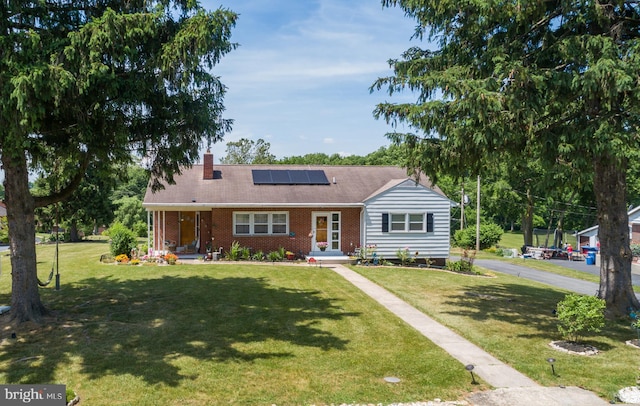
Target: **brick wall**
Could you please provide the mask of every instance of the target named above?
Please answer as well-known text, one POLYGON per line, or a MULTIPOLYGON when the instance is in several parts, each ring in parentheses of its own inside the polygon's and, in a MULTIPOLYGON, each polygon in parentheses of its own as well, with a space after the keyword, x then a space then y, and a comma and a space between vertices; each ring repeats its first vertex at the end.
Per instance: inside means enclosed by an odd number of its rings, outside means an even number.
MULTIPOLYGON (((310 209, 306 208, 285 210, 265 207, 258 210, 243 209, 239 211, 266 212, 285 211, 289 212, 289 230, 294 236, 233 236, 233 212, 237 209, 216 209, 200 212, 200 246, 198 253, 202 254, 206 253, 206 244, 213 238, 212 246, 214 251, 222 247, 225 253, 234 241, 238 241, 241 246, 250 248, 255 252, 260 250, 266 253, 277 250, 282 247, 289 251, 306 254, 310 251, 312 238, 308 235, 312 229, 312 212, 341 212, 341 251, 346 254, 353 252, 360 244, 360 208, 345 208, 341 209, 319 208, 310 209)), ((175 243, 179 242, 179 212, 165 212, 164 219, 161 212, 155 212, 153 220, 154 224, 153 235, 157 250, 164 250, 163 239, 175 243), (166 226, 166 231, 162 231, 163 221, 166 226)))
MULTIPOLYGON (((255 252, 260 250, 266 253, 277 250, 280 246, 295 253, 300 252, 307 254, 311 249, 312 237, 308 236, 312 228, 312 213, 318 211, 341 213, 341 248, 344 253, 351 252, 360 245, 360 208, 333 209, 325 208, 316 208, 312 209, 306 208, 284 210, 289 213, 289 231, 295 235, 291 236, 233 236, 233 212, 238 210, 228 208, 211 210, 211 228, 214 239, 214 247, 222 247, 225 253, 234 241, 238 241, 241 246, 250 248, 255 252)), ((243 209, 239 211, 265 212, 284 211, 280 208, 269 208, 265 207, 258 210, 243 209)), ((204 225, 201 230, 205 229, 204 225)))
POLYGON ((154 212, 154 216, 153 221, 154 225, 153 230, 153 234, 155 250, 165 250, 163 241, 178 242, 179 237, 178 218, 178 212, 165 212, 164 218, 162 212, 154 212), (166 224, 166 230, 163 230, 163 224, 166 224))

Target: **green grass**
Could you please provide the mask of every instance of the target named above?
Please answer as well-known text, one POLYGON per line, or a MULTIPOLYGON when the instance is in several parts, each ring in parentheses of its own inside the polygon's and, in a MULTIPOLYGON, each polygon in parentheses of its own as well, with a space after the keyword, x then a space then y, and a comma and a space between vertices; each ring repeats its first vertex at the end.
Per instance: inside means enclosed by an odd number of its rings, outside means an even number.
POLYGON ((556 319, 551 312, 567 292, 520 278, 499 274, 494 277, 475 277, 458 275, 436 270, 410 268, 354 267, 356 271, 386 288, 443 324, 449 327, 523 373, 545 386, 579 386, 595 392, 607 400, 612 400, 615 392, 624 387, 636 385, 637 362, 640 351, 624 342, 638 337, 625 322, 611 324, 599 335, 587 337, 585 341, 597 347, 602 353, 591 357, 571 355, 554 350, 548 344, 552 341, 562 339, 558 332, 556 319), (559 376, 552 376, 547 360, 550 356, 556 359, 555 367, 559 376))
POLYGON ((501 241, 497 244, 501 247, 510 248, 515 248, 519 250, 524 244, 524 240, 522 232, 505 232, 502 236, 501 241))
MULTIPOLYGON (((461 365, 336 274, 325 268, 223 263, 195 265, 156 266, 104 265, 98 262, 100 254, 108 252, 108 245, 102 241, 60 245, 61 290, 57 291, 51 286, 40 291, 42 300, 54 315, 43 327, 27 323, 15 328, 8 326, 0 331, 0 384, 61 383, 76 391, 86 405, 200 405, 223 404, 254 405, 290 405, 348 403, 389 403, 434 399, 458 399, 468 392, 485 388, 471 384, 468 374, 461 365), (386 376, 398 376, 402 381, 396 385, 383 382, 386 376), (15 330, 17 340, 8 338, 15 330)), ((45 279, 51 269, 54 245, 41 245, 38 249, 40 279, 45 279)), ((10 303, 9 262, 4 256, 0 278, 0 304, 10 303)))

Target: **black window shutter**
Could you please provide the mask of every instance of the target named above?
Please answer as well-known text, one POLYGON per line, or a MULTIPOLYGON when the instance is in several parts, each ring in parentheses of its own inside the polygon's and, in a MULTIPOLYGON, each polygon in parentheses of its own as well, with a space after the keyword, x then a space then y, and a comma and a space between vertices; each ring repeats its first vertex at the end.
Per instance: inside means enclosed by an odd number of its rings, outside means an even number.
POLYGON ((389 232, 389 214, 387 213, 382 213, 382 232, 389 232))
POLYGON ((434 218, 433 213, 427 213, 427 232, 433 232, 434 226, 434 218))

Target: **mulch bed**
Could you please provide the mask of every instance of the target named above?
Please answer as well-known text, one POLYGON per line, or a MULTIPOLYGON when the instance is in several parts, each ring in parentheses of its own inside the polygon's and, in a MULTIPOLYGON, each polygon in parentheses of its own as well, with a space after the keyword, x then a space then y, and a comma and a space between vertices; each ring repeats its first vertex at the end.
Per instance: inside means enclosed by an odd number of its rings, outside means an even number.
POLYGON ((552 348, 560 351, 565 352, 572 354, 579 355, 589 356, 598 354, 598 350, 596 347, 589 345, 575 342, 571 341, 554 341, 549 344, 552 348))

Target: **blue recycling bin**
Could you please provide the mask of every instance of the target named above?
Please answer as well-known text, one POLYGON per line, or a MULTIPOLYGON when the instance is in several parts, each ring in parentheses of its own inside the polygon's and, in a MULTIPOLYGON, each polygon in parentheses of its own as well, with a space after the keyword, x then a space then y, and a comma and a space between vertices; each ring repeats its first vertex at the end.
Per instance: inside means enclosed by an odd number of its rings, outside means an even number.
POLYGON ((591 251, 587 253, 586 260, 586 264, 589 265, 595 265, 596 256, 596 252, 591 251))

